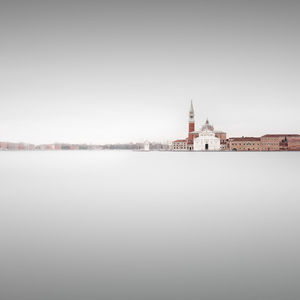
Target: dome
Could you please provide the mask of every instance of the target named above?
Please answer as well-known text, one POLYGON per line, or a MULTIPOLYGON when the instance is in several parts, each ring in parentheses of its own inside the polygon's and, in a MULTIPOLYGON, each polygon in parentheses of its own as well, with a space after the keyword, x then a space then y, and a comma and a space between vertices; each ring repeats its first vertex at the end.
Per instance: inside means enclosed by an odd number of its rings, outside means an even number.
POLYGON ((209 123, 208 118, 203 126, 202 126, 201 130, 204 131, 214 131, 214 127, 209 123))

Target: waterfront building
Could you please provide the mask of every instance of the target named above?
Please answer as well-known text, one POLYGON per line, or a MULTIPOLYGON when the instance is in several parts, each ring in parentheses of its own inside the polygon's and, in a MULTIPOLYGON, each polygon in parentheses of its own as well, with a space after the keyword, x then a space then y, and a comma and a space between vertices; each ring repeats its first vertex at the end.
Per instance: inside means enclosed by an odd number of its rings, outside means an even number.
POLYGON ((71 144, 70 146, 70 150, 79 150, 79 145, 77 144, 71 144))
POLYGON ((261 151, 261 139, 258 137, 236 137, 234 138, 229 138, 228 142, 230 151, 261 151))
POLYGON ((19 144, 17 143, 8 143, 7 146, 8 151, 9 150, 13 150, 14 151, 19 150, 19 144))
POLYGON ((176 140, 172 142, 172 151, 189 151, 194 150, 198 151, 203 150, 215 150, 213 151, 222 150, 226 150, 226 133, 222 131, 214 131, 214 127, 210 124, 208 120, 202 127, 199 131, 195 131, 195 118, 194 109, 192 101, 191 102, 189 113, 188 126, 188 136, 186 139, 182 139, 176 140))
POLYGON ((210 124, 208 120, 206 120, 206 123, 202 126, 200 131, 198 133, 197 131, 197 136, 194 140, 194 150, 197 151, 208 151, 206 150, 213 151, 218 151, 221 149, 220 142, 220 138, 216 136, 215 132, 214 131, 214 127, 210 124))
POLYGON ((24 143, 19 143, 18 146, 18 150, 27 150, 27 145, 24 143))
POLYGON ((227 134, 225 132, 221 131, 214 131, 216 138, 217 136, 220 140, 220 144, 222 145, 226 145, 227 138, 227 134))
POLYGON ((149 151, 150 149, 150 142, 149 141, 145 141, 144 144, 144 151, 149 151))
MULTIPOLYGON (((264 151, 274 151, 285 150, 289 150, 289 140, 291 145, 297 145, 298 140, 300 144, 300 135, 298 134, 268 134, 261 137, 261 150, 264 151)), ((293 146, 290 148, 297 148, 297 146, 293 146)))
POLYGON ((287 145, 287 150, 290 151, 300 151, 300 135, 296 135, 298 136, 294 136, 286 137, 287 145))
POLYGON ((179 140, 173 141, 173 150, 176 151, 187 151, 188 147, 188 144, 187 139, 182 139, 184 140, 179 140))
POLYGON ((8 143, 6 142, 0 142, 0 150, 8 150, 8 143))
POLYGON ((228 139, 228 150, 233 151, 295 151, 300 150, 300 134, 268 134, 261 137, 237 137, 228 139))

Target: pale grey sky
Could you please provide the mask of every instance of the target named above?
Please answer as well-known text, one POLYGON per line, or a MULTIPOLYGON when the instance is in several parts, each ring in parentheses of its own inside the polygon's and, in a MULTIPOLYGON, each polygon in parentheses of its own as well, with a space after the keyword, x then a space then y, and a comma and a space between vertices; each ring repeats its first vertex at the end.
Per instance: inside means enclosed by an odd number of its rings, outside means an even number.
POLYGON ((299 53, 300 1, 245 1, 162 1, 65 1, 26 1, 2 0, 0 4, 0 140, 25 141, 36 143, 43 143, 60 141, 104 143, 151 140, 163 141, 186 137, 189 105, 193 98, 198 127, 208 117, 217 129, 225 130, 231 136, 245 135, 249 136, 270 133, 300 133, 299 53))

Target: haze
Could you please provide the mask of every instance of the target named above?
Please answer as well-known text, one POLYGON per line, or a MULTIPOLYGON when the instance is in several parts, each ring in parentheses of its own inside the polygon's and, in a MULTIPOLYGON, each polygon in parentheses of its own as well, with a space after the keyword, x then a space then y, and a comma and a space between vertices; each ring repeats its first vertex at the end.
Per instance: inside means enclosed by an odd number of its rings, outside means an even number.
POLYGON ((189 101, 193 98, 198 126, 208 117, 217 129, 225 130, 230 136, 246 135, 253 136, 268 133, 299 133, 300 123, 299 116, 299 49, 300 1, 93 1, 26 1, 2 0, 0 4, 0 34, 1 38, 0 59, 0 140, 23 141, 35 143, 60 142, 77 142, 108 143, 150 140, 163 141, 186 136, 189 101))

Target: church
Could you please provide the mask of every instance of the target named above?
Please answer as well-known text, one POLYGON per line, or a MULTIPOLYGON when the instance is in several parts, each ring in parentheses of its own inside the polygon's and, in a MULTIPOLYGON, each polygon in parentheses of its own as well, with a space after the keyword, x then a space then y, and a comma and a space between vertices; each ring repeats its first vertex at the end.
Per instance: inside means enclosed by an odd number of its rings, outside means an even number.
POLYGON ((202 126, 200 131, 197 132, 197 137, 194 138, 194 148, 192 148, 196 151, 203 151, 205 150, 218 151, 221 149, 220 144, 220 138, 215 135, 214 128, 212 125, 210 125, 208 120, 206 120, 206 123, 202 126))
POLYGON ((226 142, 226 133, 221 131, 215 131, 213 125, 211 125, 207 119, 204 125, 197 131, 195 131, 195 120, 193 103, 191 102, 190 110, 189 113, 188 136, 186 139, 178 140, 173 141, 173 150, 176 151, 216 151, 223 150, 225 146, 223 146, 226 142))

